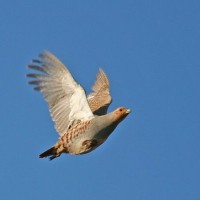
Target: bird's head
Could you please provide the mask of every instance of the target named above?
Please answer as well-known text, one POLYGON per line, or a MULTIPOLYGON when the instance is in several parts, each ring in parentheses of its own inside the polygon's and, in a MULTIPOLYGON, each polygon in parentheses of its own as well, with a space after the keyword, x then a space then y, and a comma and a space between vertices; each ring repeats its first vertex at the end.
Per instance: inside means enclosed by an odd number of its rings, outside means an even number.
POLYGON ((114 114, 114 121, 118 123, 119 123, 126 118, 126 116, 132 111, 129 109, 124 107, 120 107, 118 108, 113 112, 114 114))

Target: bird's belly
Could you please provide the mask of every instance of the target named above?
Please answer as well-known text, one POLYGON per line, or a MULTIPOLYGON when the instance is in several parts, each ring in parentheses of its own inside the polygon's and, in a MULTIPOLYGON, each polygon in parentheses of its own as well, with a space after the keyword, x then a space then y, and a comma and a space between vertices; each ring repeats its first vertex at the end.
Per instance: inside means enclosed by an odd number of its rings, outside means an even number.
POLYGON ((108 129, 106 128, 103 129, 99 128, 94 131, 93 128, 94 127, 89 127, 87 131, 83 134, 81 134, 77 137, 73 138, 70 143, 67 147, 67 151, 65 152, 72 154, 84 154, 92 151, 102 144, 108 137, 113 130, 109 128, 108 129))
POLYGON ((68 152, 71 154, 85 154, 90 152, 95 149, 105 141, 103 140, 96 139, 92 138, 94 139, 88 139, 84 138, 82 139, 77 142, 72 142, 72 143, 68 148, 68 152))

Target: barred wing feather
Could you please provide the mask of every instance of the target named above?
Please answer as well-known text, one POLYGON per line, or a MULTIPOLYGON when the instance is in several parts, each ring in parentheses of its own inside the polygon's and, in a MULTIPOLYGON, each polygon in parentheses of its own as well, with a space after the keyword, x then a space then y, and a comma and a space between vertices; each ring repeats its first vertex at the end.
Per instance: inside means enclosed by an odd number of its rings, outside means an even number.
POLYGON ((62 62, 51 53, 48 51, 46 51, 38 56, 42 59, 40 60, 33 60, 33 63, 28 66, 31 69, 35 70, 41 73, 33 73, 26 75, 29 77, 35 79, 28 83, 36 85, 34 89, 40 91, 43 95, 49 106, 49 110, 52 118, 55 123, 55 127, 60 136, 62 136, 74 122, 86 121, 90 119, 95 118, 88 104, 87 98, 83 88, 76 82, 69 71, 62 62))
POLYGON ((94 114, 99 115, 103 115, 107 113, 107 110, 112 101, 112 99, 110 95, 110 90, 109 81, 104 71, 100 68, 95 83, 92 88, 93 92, 87 96, 88 102, 91 109, 94 114))

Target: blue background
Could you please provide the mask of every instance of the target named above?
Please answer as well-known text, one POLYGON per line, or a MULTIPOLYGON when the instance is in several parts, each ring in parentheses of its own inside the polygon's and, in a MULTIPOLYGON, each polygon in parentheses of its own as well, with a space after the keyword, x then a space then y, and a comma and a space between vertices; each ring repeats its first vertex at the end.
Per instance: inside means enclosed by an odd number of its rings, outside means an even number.
POLYGON ((19 199, 24 200, 47 199, 51 200, 58 199, 62 200, 67 199, 112 199, 119 200, 123 199, 146 200, 200 200, 200 192, 200 90, 200 0, 175 0, 171 1, 147 0, 111 0, 105 1, 95 0, 62 0, 56 1, 44 0, 24 1, 14 1, 1 0, 0 13, 0 89, 1 93, 0 104, 0 144, 1 148, 0 177, 0 199, 19 199), (35 92, 28 86, 25 74, 28 73, 27 64, 46 48, 54 53, 67 65, 74 76, 89 93, 99 67, 103 68, 110 79, 113 102, 109 109, 111 111, 120 106, 131 108, 133 112, 118 127, 104 145, 89 154, 81 156, 64 155, 50 163, 47 159, 39 159, 38 155, 56 142, 58 137, 48 112, 47 105, 39 93, 35 92))

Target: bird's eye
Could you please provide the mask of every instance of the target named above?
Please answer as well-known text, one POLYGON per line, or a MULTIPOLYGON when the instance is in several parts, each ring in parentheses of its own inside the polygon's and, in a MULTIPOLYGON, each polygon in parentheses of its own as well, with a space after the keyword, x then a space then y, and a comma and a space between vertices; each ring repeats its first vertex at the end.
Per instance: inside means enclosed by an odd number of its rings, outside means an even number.
POLYGON ((121 107, 119 111, 122 112, 123 110, 121 107))

